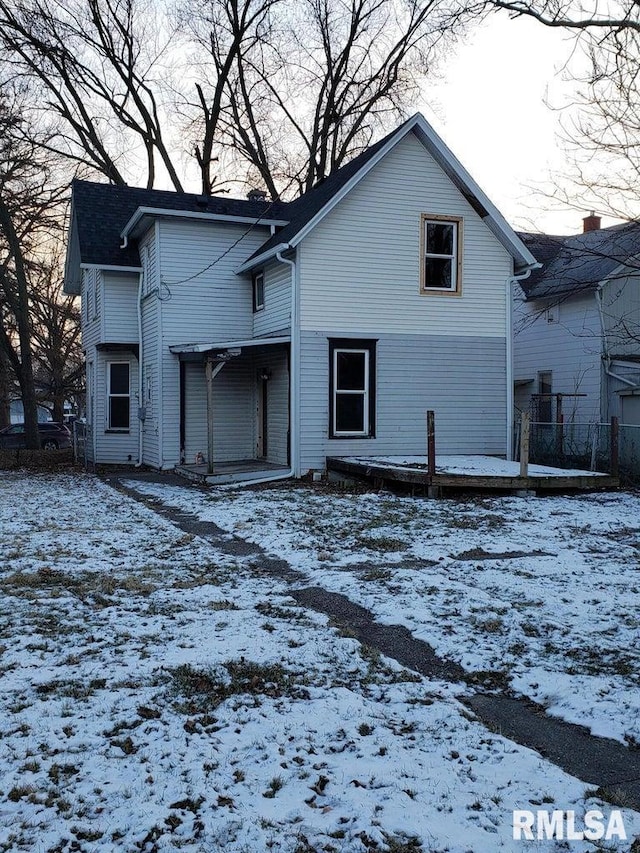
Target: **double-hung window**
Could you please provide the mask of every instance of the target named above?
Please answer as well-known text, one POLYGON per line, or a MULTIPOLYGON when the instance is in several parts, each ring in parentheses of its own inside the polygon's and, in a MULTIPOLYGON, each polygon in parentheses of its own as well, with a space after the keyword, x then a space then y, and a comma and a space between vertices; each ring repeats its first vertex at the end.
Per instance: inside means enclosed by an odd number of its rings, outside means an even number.
POLYGON ((109 430, 128 431, 130 427, 130 367, 129 362, 110 362, 107 366, 107 381, 108 415, 107 426, 109 430))
POLYGON ((372 340, 331 339, 329 343, 330 367, 330 438, 352 437, 373 437, 375 433, 375 362, 376 342, 372 340))
POLYGON ((459 295, 461 291, 462 277, 462 219, 458 217, 440 216, 423 214, 421 218, 421 277, 420 288, 422 293, 435 293, 459 295))

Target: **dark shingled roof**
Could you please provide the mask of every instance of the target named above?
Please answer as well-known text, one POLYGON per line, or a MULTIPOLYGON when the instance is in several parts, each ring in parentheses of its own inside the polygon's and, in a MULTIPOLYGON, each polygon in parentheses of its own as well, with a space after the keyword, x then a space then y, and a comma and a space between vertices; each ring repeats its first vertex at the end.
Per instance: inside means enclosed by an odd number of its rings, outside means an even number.
POLYGON ((141 266, 137 246, 133 243, 122 250, 120 234, 127 222, 139 207, 149 207, 169 210, 219 214, 255 218, 262 217, 280 219, 289 219, 285 212, 287 204, 229 198, 225 196, 207 196, 207 206, 203 208, 201 195, 114 185, 75 180, 73 184, 73 206, 82 262, 104 266, 141 266))
POLYGON ((544 265, 541 269, 533 270, 530 276, 520 283, 528 299, 555 297, 565 297, 595 289, 620 266, 629 263, 637 269, 637 263, 631 260, 640 254, 640 222, 630 222, 573 236, 556 236, 540 234, 522 233, 518 235, 537 260, 544 265))

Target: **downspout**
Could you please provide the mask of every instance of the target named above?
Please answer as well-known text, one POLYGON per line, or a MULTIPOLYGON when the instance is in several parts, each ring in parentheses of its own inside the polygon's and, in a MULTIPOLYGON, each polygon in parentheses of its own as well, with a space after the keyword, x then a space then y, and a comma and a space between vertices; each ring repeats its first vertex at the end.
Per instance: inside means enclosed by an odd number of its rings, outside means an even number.
POLYGON ((142 297, 144 282, 144 266, 143 271, 139 273, 139 277, 137 301, 137 313, 139 353, 138 354, 138 434, 138 460, 135 466, 137 468, 142 466, 143 462, 143 426, 144 422, 140 416, 142 407, 144 402, 143 393, 143 336, 142 313, 142 297))
POLYGON ((297 264, 295 260, 284 258, 280 251, 276 255, 277 260, 290 266, 291 270, 291 316, 290 391, 290 456, 291 476, 300 477, 299 458, 299 378, 300 356, 300 342, 298 289, 297 270, 297 264))
MULTIPOLYGON (((638 383, 625 378, 617 374, 611 370, 611 364, 612 360, 609 351, 602 302, 602 295, 604 286, 607 282, 600 283, 595 292, 595 296, 600 322, 601 332, 601 336, 603 344, 603 358, 605 374, 610 377, 634 389, 639 388, 638 383)), ((608 384, 607 384, 605 397, 606 403, 606 419, 608 419, 610 409, 609 404, 610 398, 608 384)), ((602 398, 600 404, 600 420, 606 420, 602 410, 602 398)), ((605 389, 601 388, 601 398, 605 389)))
POLYGON ((513 284, 529 277, 532 271, 531 267, 523 273, 510 277, 507 281, 506 308, 506 407, 507 414, 506 421, 506 460, 513 461, 513 429, 514 407, 513 372, 513 284))

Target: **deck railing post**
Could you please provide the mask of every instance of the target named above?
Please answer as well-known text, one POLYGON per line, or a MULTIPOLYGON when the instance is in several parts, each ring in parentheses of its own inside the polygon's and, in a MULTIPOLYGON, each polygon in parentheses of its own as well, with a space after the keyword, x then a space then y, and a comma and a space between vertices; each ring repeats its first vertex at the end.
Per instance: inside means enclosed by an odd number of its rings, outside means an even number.
POLYGON ((616 416, 611 417, 610 438, 610 459, 611 475, 618 478, 619 472, 619 422, 616 416))
POLYGON ((431 484, 435 471, 436 466, 435 437, 435 414, 433 410, 427 410, 427 469, 428 483, 431 484))
POLYGON ((564 437, 563 433, 564 429, 564 415, 560 412, 557 417, 556 430, 556 456, 558 460, 562 460, 563 453, 564 437))
POLYGON ((529 451, 530 427, 530 414, 527 412, 523 412, 521 418, 520 445, 520 477, 526 478, 528 475, 529 451))

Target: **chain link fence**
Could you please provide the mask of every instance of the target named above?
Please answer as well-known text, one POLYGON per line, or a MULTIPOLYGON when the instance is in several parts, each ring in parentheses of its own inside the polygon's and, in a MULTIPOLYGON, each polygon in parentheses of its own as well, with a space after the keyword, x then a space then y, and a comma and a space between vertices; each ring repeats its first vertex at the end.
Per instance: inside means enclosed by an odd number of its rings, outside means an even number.
MULTIPOLYGON (((532 422, 530 426, 529 459, 530 463, 547 465, 563 469, 575 469, 614 474, 617 467, 621 482, 631 485, 640 485, 640 425, 621 424, 614 426, 610 423, 567 423, 532 422)), ((519 450, 520 424, 516 424, 516 446, 519 450)))
POLYGON ((75 463, 83 465, 88 469, 92 468, 94 463, 92 453, 91 427, 83 421, 77 420, 73 424, 73 428, 72 432, 73 438, 73 454, 75 463))

